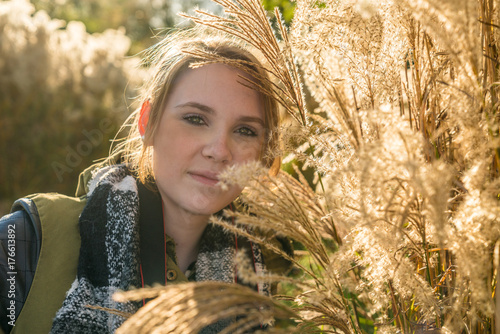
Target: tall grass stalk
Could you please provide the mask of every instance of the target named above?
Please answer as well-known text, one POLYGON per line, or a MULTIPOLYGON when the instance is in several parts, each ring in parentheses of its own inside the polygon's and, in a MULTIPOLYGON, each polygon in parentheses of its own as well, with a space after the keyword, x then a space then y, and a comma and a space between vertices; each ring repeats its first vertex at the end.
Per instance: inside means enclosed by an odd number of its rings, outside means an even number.
MULTIPOLYGON (((499 130, 499 1, 495 0, 367 0, 297 1, 294 19, 288 30, 277 15, 279 31, 274 32, 258 0, 219 1, 228 16, 220 17, 202 11, 192 20, 241 38, 261 52, 274 79, 272 91, 289 117, 283 132, 287 163, 313 168, 317 177, 307 181, 296 167, 297 180, 283 173, 270 178, 262 168, 251 164, 229 170, 223 177, 225 182, 247 185, 241 199, 249 206, 247 211, 225 213, 236 218, 237 226, 212 220, 285 256, 264 238, 254 236, 253 229, 289 237, 304 248, 293 260, 302 274, 283 279, 282 295, 273 297, 287 303, 294 312, 276 313, 277 320, 288 316, 290 321, 280 321, 269 332, 332 333, 494 333, 499 324, 496 290, 500 233, 499 130), (305 91, 313 97, 314 103, 306 102, 305 91)), ((218 318, 211 312, 204 313, 203 301, 192 295, 193 300, 178 301, 180 313, 186 304, 200 311, 195 319, 172 317, 164 321, 179 324, 218 318)), ((277 281, 275 276, 256 277, 249 270, 242 276, 249 281, 262 280, 277 281)), ((237 307, 237 301, 228 299, 227 307, 237 307)), ((220 298, 225 292, 217 290, 211 294, 220 298)), ((222 60, 203 55, 209 62, 222 60)), ((174 289, 192 289, 191 284, 174 289)), ((126 322, 140 321, 134 316, 126 322)))

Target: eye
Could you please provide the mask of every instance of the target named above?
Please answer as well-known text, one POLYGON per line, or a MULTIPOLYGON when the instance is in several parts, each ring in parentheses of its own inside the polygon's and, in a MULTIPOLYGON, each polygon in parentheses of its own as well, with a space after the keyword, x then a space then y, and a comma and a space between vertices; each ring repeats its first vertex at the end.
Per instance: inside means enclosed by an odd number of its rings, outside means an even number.
POLYGON ((242 127, 238 129, 237 128, 236 132, 244 136, 252 137, 256 137, 257 135, 256 131, 248 127, 242 127))
POLYGON ((206 124, 205 120, 200 116, 198 115, 187 115, 183 116, 183 119, 189 123, 196 126, 201 126, 206 124))

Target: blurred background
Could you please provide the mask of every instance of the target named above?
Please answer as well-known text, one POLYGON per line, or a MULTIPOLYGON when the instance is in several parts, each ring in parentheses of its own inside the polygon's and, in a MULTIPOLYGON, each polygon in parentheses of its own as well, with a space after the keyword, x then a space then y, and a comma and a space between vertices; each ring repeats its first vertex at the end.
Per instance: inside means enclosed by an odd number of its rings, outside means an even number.
MULTIPOLYGON (((211 1, 195 0, 52 0, 17 0, 13 1, 0 1, 0 216, 7 214, 14 200, 32 193, 47 192, 57 192, 68 195, 74 195, 79 173, 94 162, 107 156, 111 141, 115 136, 121 124, 135 107, 134 99, 142 82, 147 76, 147 69, 140 61, 141 52, 158 41, 170 27, 186 27, 190 24, 176 15, 180 11, 191 13, 195 7, 217 13, 221 9, 211 1)), ((292 20, 294 7, 290 1, 268 0, 263 2, 267 10, 280 9, 287 24, 292 20)))

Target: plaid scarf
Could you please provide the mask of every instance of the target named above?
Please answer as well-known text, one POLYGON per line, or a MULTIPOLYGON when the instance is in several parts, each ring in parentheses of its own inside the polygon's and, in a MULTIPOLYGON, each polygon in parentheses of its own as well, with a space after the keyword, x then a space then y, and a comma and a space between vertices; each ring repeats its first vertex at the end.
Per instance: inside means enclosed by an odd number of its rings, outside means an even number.
MULTIPOLYGON (((139 222, 139 198, 136 180, 124 165, 116 165, 98 170, 90 182, 87 204, 81 214, 79 221, 81 244, 77 276, 54 320, 51 334, 80 333, 113 333, 124 322, 125 318, 104 311, 92 309, 85 305, 101 306, 128 313, 135 313, 142 304, 137 302, 119 303, 111 299, 114 292, 141 286, 139 267, 140 263, 139 222)), ((235 238, 216 225, 208 225, 201 241, 199 254, 196 263, 196 281, 211 281, 234 282, 234 270, 235 238)), ((261 273, 264 269, 260 248, 252 243, 256 273, 261 273)), ((202 333, 217 333, 229 324, 224 321, 205 328, 202 333)), ((269 295, 269 286, 259 285, 259 292, 269 295)))

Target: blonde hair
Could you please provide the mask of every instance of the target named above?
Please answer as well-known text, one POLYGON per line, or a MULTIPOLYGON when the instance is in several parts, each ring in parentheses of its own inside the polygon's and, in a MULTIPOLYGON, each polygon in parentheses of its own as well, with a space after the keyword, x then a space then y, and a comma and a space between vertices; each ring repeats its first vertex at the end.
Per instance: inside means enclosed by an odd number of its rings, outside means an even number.
POLYGON ((270 175, 277 175, 281 165, 281 157, 276 155, 279 147, 279 112, 276 100, 266 92, 272 91, 266 70, 256 56, 250 52, 248 47, 234 38, 201 28, 197 28, 169 34, 165 39, 150 49, 146 60, 151 60, 152 78, 143 86, 142 101, 149 100, 151 105, 149 119, 144 136, 142 139, 137 126, 140 116, 140 107, 133 112, 121 128, 130 127, 127 138, 112 150, 112 156, 120 155, 122 159, 143 183, 154 177, 152 165, 152 142, 158 128, 166 102, 178 76, 189 68, 211 63, 223 63, 244 71, 250 75, 251 79, 242 79, 242 83, 259 91, 263 102, 264 112, 264 125, 266 129, 266 137, 260 160, 266 167, 270 168, 270 175))

